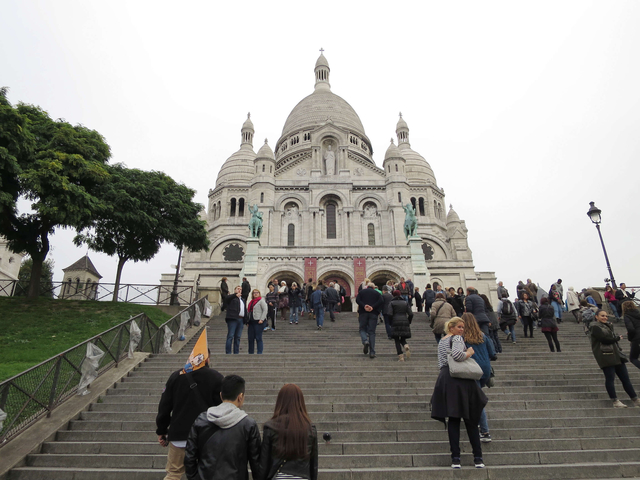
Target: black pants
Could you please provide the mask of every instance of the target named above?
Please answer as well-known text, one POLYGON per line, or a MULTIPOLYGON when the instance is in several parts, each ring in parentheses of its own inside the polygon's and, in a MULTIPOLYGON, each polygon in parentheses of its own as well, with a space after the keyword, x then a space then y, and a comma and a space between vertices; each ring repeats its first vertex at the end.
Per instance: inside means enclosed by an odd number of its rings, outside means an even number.
POLYGON ((554 342, 555 344, 555 349, 559 352, 561 352, 560 345, 557 336, 557 332, 545 332, 547 331, 543 332, 548 342, 549 347, 551 352, 554 352, 554 342))
POLYGON ((434 332, 435 341, 436 339, 436 344, 439 344, 440 339, 444 336, 443 334, 435 333, 434 332))
POLYGON ((533 321, 531 317, 529 316, 523 316, 521 317, 524 328, 524 337, 527 337, 527 329, 529 329, 531 338, 533 337, 533 321))
POLYGON ((636 393, 630 381, 627 369, 625 363, 620 363, 622 364, 602 368, 605 378, 605 387, 611 399, 617 399, 614 381, 616 374, 621 382, 625 391, 632 400, 637 397, 636 393))
POLYGON ((640 344, 638 343, 631 343, 630 346, 630 352, 629 356, 631 363, 637 367, 638 368, 640 368, 640 362, 639 358, 640 354, 640 344))
POLYGON ((327 311, 329 312, 331 321, 335 321, 335 315, 336 303, 334 302, 327 302, 327 311))
MULTIPOLYGON (((448 418, 448 433, 452 458, 460 458, 460 428, 461 418, 448 418)), ((465 419, 464 422, 472 449, 474 458, 482 458, 482 450, 479 433, 478 422, 475 422, 465 419)))
POLYGON ((274 330, 276 326, 276 310, 275 306, 268 306, 267 319, 267 326, 269 322, 270 319, 271 321, 271 325, 274 330))
POLYGON ((405 338, 401 337, 397 338, 394 338, 397 352, 398 355, 403 354, 404 350, 403 348, 406 343, 407 343, 405 338))

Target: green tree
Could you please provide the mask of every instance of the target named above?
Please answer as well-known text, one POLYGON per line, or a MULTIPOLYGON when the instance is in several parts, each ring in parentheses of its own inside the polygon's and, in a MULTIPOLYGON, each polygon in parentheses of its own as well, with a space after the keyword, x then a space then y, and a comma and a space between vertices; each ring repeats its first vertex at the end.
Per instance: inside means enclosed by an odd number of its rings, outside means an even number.
POLYGON ((0 90, 0 179, 3 189, 0 223, 0 233, 6 237, 13 252, 26 252, 33 261, 28 297, 36 297, 39 293, 43 264, 49 251, 49 237, 58 227, 80 228, 87 224, 100 207, 100 202, 93 192, 96 186, 104 182, 108 175, 105 167, 110 155, 110 148, 100 134, 81 125, 74 126, 62 120, 52 120, 46 112, 38 107, 21 103, 13 108, 6 98, 6 89, 0 90), (16 204, 19 196, 31 201, 31 212, 19 214, 16 204))
POLYGON ((87 228, 83 229, 74 239, 76 245, 87 244, 92 250, 118 256, 118 263, 113 300, 116 301, 123 267, 127 261, 148 261, 156 255, 162 243, 169 243, 195 251, 208 248, 209 243, 204 221, 198 218, 202 205, 193 202, 194 190, 176 182, 163 172, 129 169, 120 164, 108 167, 109 180, 98 187, 98 193, 105 207, 87 228))
MULTIPOLYGON (((53 288, 53 282, 54 268, 55 264, 53 259, 49 258, 43 262, 39 294, 40 296, 52 298, 54 297, 53 288)), ((18 296, 22 296, 27 294, 26 286, 30 285, 33 264, 33 260, 29 257, 25 257, 21 264, 18 277, 19 285, 15 295, 18 296)))

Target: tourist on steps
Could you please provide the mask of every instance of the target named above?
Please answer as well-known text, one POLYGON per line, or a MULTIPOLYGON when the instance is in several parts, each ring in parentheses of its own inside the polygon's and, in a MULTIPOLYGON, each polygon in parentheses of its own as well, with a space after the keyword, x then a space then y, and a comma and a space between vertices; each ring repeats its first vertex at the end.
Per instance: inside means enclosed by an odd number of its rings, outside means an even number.
POLYGON ((485 312, 490 319, 489 330, 489 338, 492 340, 496 353, 502 353, 502 346, 499 337, 498 332, 500 329, 499 325, 498 316, 496 312, 494 311, 489 299, 485 294, 481 294, 480 296, 485 303, 485 312))
POLYGON ((375 284, 370 282, 367 287, 361 290, 356 297, 356 303, 358 304, 359 322, 359 331, 363 348, 363 353, 372 359, 376 357, 375 350, 375 332, 377 324, 378 316, 384 304, 384 300, 381 294, 375 290, 375 284))
POLYGON ((531 331, 530 332, 530 337, 533 338, 533 315, 538 309, 536 305, 531 301, 528 293, 524 292, 522 296, 522 300, 516 301, 516 309, 518 313, 518 317, 521 321, 524 328, 524 337, 527 338, 527 330, 531 331))
MULTIPOLYGON (((491 376, 491 360, 497 360, 496 353, 491 339, 481 331, 473 314, 469 313, 465 313, 462 317, 464 324, 464 340, 467 348, 471 348, 475 353, 471 356, 483 370, 483 376, 477 383, 480 388, 484 388, 487 384, 491 376)), ((488 419, 484 408, 479 420, 480 436, 481 443, 487 443, 491 442, 491 436, 489 432, 488 419)))
POLYGON ((224 301, 226 309, 226 316, 225 320, 227 324, 228 330, 225 348, 225 354, 232 354, 232 344, 234 354, 239 354, 239 349, 241 336, 244 325, 244 319, 247 314, 245 304, 241 297, 242 291, 242 286, 236 286, 233 294, 227 296, 224 301))
MULTIPOLYGON (((266 296, 265 300, 267 304, 268 310, 267 316, 271 321, 271 330, 274 331, 276 330, 276 310, 278 302, 278 295, 275 291, 275 286, 270 283, 268 287, 269 291, 266 296)), ((265 330, 269 329, 267 321, 267 325, 265 326, 265 330)))
POLYGON ((318 455, 317 432, 308 415, 303 394, 299 387, 294 384, 285 384, 279 392, 276 402, 273 417, 264 424, 263 431, 263 440, 260 458, 260 476, 253 478, 258 480, 303 479, 316 480, 318 476, 318 455))
POLYGON ((448 350, 456 362, 464 361, 475 353, 473 348, 466 348, 463 337, 465 329, 464 321, 458 317, 454 317, 445 324, 446 335, 440 341, 438 348, 438 364, 440 371, 431 399, 431 417, 445 423, 448 432, 452 462, 451 467, 457 469, 461 468, 460 457, 460 425, 463 418, 472 449, 476 468, 484 468, 482 456, 482 448, 478 426, 482 412, 488 402, 487 398, 475 381, 468 379, 455 378, 450 375, 448 364, 448 350))
POLYGON ((596 314, 596 321, 591 324, 589 328, 592 350, 598 365, 603 371, 605 378, 605 387, 613 403, 613 408, 624 408, 628 407, 617 398, 615 387, 615 377, 617 376, 620 380, 626 393, 629 395, 635 406, 640 407, 640 402, 631 383, 625 363, 628 360, 622 356, 618 343, 624 337, 615 333, 613 324, 608 321, 608 314, 603 310, 598 310, 596 314))
POLYGON ((560 345, 558 340, 557 333, 559 330, 557 323, 554 317, 555 313, 553 308, 549 303, 549 299, 545 297, 541 299, 539 310, 541 325, 541 330, 547 339, 550 351, 554 353, 554 343, 556 352, 561 352, 560 345))
POLYGON ((301 312, 302 306, 301 294, 302 290, 298 286, 296 282, 293 282, 288 292, 289 300, 288 300, 290 312, 289 318, 290 320, 289 324, 298 324, 300 312, 301 312))
POLYGON ((497 312, 500 329, 505 332, 507 341, 511 340, 514 345, 516 342, 516 338, 515 325, 517 321, 517 312, 512 302, 504 295, 499 301, 496 313, 497 312))
POLYGON ((455 312, 453 308, 446 300, 444 293, 436 293, 435 300, 431 307, 430 314, 430 326, 434 335, 437 345, 442 337, 442 336, 446 334, 444 327, 449 320, 455 316, 455 312))
POLYGON ((282 281, 278 290, 279 301, 278 305, 278 309, 281 313, 281 319, 283 323, 286 321, 286 311, 289 310, 289 290, 285 281, 282 281))
POLYGON ((254 347, 257 343, 257 354, 263 354, 263 342, 262 337, 266 321, 268 308, 265 299, 261 298, 261 293, 258 289, 254 289, 252 293, 252 298, 247 306, 248 314, 247 320, 248 322, 248 354, 254 354, 254 347))
POLYGON ((640 362, 639 358, 640 354, 640 311, 632 300, 623 303, 622 310, 624 320, 628 334, 628 339, 630 343, 630 349, 629 358, 632 364, 639 368, 640 368, 640 362))
POLYGON ((394 339, 398 356, 398 361, 403 362, 411 357, 411 351, 409 346, 405 340, 411 338, 411 330, 410 326, 413 316, 410 305, 402 298, 400 290, 393 291, 393 300, 389 303, 389 308, 391 315, 391 337, 394 339))

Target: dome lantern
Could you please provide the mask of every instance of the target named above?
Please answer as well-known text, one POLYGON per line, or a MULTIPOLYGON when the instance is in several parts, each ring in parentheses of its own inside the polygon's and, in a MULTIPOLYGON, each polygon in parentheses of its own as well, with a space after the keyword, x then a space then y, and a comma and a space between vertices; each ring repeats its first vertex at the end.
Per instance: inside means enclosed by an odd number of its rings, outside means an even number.
POLYGON ((254 131, 254 127, 252 122, 250 118, 250 113, 247 114, 247 119, 244 123, 241 130, 242 134, 242 140, 241 145, 246 144, 252 147, 253 146, 252 142, 254 131))
POLYGON ((318 91, 319 90, 330 91, 329 75, 330 71, 329 65, 327 60, 323 54, 324 49, 320 49, 321 54, 317 61, 314 69, 316 82, 315 85, 315 90, 318 91))
POLYGON ((404 146, 402 145, 410 146, 409 139, 409 129, 407 123, 403 119, 401 111, 399 114, 399 119, 397 124, 396 131, 399 146, 404 146))

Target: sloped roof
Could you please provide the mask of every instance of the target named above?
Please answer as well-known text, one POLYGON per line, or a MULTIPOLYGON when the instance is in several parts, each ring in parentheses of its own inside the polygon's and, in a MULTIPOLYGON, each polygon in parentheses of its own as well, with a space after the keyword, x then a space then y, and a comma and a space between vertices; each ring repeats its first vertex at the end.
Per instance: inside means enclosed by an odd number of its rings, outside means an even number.
POLYGON ((70 271, 88 271, 99 278, 102 278, 88 256, 89 255, 85 255, 85 256, 81 258, 75 262, 71 265, 63 269, 63 272, 70 271))

